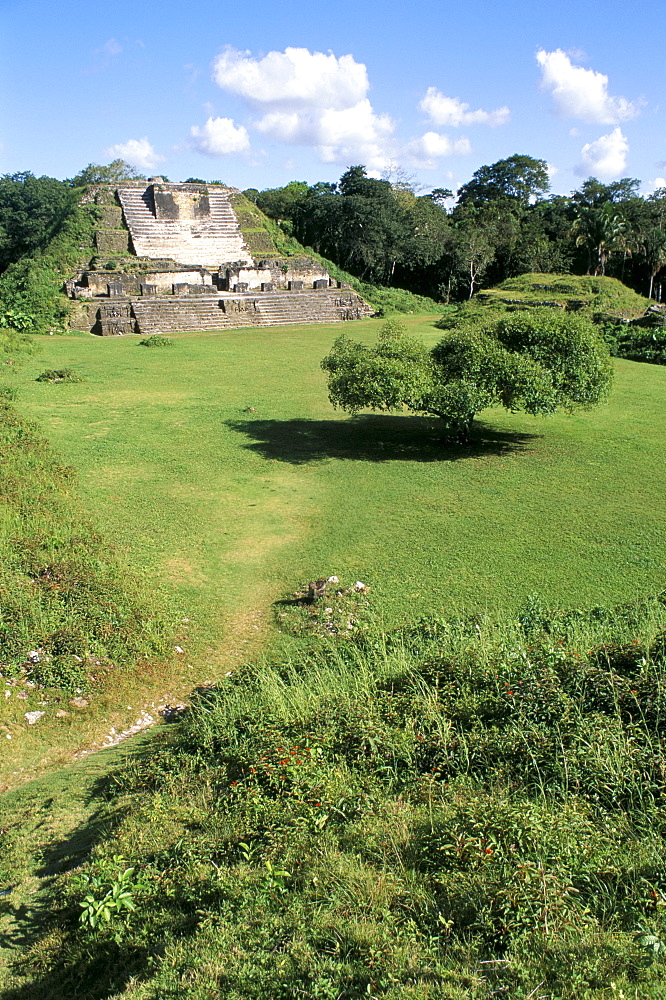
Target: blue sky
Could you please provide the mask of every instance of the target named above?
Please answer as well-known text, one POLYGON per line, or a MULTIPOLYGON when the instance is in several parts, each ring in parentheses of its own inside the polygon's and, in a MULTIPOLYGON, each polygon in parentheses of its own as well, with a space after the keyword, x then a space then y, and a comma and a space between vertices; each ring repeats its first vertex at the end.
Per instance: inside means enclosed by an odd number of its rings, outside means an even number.
POLYGON ((291 180, 336 180, 350 164, 364 163, 375 176, 401 168, 426 190, 464 184, 478 167, 519 152, 544 159, 551 167, 553 192, 568 193, 591 174, 607 182, 625 175, 640 178, 645 194, 666 183, 666 88, 664 74, 665 0, 644 0, 632 10, 623 2, 513 0, 506 2, 338 2, 328 5, 252 5, 169 6, 149 0, 109 0, 105 3, 0 0, 0 145, 0 174, 26 170, 63 178, 74 175, 90 162, 105 163, 120 155, 148 175, 162 173, 177 181, 192 175, 242 188, 279 186, 291 180))

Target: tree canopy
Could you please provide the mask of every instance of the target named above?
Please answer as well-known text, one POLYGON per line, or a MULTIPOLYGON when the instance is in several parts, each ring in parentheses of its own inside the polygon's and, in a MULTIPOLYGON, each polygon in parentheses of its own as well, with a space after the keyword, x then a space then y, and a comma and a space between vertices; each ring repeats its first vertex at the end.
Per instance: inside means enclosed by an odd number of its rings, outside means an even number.
POLYGON ((47 245, 71 210, 72 204, 72 193, 67 184, 50 177, 35 177, 30 171, 0 176, 0 271, 4 271, 10 263, 47 245))
POLYGON ((364 281, 400 287, 447 302, 471 297, 478 291, 529 271, 545 273, 598 273, 616 277, 642 293, 661 299, 661 278, 666 268, 657 231, 666 232, 666 189, 644 197, 639 194, 639 181, 628 177, 606 184, 591 176, 571 195, 550 195, 547 162, 521 153, 478 168, 469 182, 459 188, 455 206, 450 189, 436 186, 429 194, 419 194, 410 179, 398 170, 396 180, 371 178, 361 164, 348 168, 337 183, 293 181, 283 187, 265 190, 249 189, 244 193, 288 233, 364 281))
POLYGON ((396 198, 388 181, 369 178, 363 166, 352 166, 344 173, 337 185, 316 185, 309 189, 307 198, 303 201, 294 232, 297 238, 363 279, 385 284, 390 282, 404 242, 411 232, 407 213, 396 198))
POLYGON ((449 433, 465 440, 475 415, 489 406, 500 405, 512 411, 521 410, 534 415, 550 414, 562 409, 588 408, 600 402, 607 395, 613 378, 609 350, 589 320, 572 314, 534 311, 514 314, 495 323, 491 328, 460 328, 449 332, 431 351, 418 339, 408 336, 401 324, 390 321, 382 327, 376 345, 369 346, 352 341, 344 335, 337 338, 329 355, 321 363, 328 375, 328 393, 332 404, 353 414, 366 407, 379 411, 409 410, 435 415, 443 420, 449 433))
POLYGON ((470 181, 458 190, 458 204, 478 207, 501 198, 511 199, 522 206, 527 206, 532 200, 546 193, 550 189, 550 184, 546 161, 525 155, 514 154, 491 165, 484 165, 476 171, 470 181))
POLYGON ((117 159, 106 165, 90 164, 68 182, 74 187, 79 187, 97 184, 117 185, 127 181, 142 180, 147 180, 146 176, 138 171, 124 160, 117 159))

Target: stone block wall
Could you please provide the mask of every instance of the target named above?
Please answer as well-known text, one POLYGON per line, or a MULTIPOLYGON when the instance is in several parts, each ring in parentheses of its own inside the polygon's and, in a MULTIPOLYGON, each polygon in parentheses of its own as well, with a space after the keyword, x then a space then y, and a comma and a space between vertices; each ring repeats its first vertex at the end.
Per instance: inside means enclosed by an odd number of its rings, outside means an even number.
POLYGON ((120 336, 139 332, 130 301, 119 301, 100 305, 97 310, 95 323, 91 332, 101 336, 120 336))
POLYGON ((267 258, 260 261, 258 267, 262 269, 269 270, 271 275, 270 279, 275 286, 281 288, 288 288, 290 282, 299 281, 303 282, 303 288, 313 288, 315 281, 325 279, 328 283, 329 277, 328 271, 317 261, 312 258, 303 256, 290 258, 267 258))
POLYGON ((94 194, 94 199, 98 220, 94 237, 94 244, 97 256, 103 260, 113 260, 130 254, 129 232, 123 221, 122 210, 114 192, 107 188, 101 188, 94 194))
POLYGON ((260 289, 262 284, 272 282, 272 271, 268 268, 256 268, 239 267, 235 268, 228 268, 218 272, 217 289, 232 292, 238 284, 242 284, 247 285, 249 290, 260 289))
POLYGON ((207 189, 202 185, 175 185, 164 183, 160 184, 155 183, 150 186, 156 219, 169 221, 205 219, 210 217, 210 202, 207 189))

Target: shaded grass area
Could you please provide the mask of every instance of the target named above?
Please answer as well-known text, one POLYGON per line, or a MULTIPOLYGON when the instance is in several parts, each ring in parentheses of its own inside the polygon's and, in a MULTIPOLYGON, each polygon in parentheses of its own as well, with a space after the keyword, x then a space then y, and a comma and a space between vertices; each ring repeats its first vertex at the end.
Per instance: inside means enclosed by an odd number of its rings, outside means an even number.
POLYGON ((7 968, 42 937, 53 915, 53 893, 59 877, 83 864, 95 846, 109 837, 118 818, 108 806, 108 796, 103 790, 109 773, 121 763, 126 754, 140 752, 151 738, 144 734, 111 750, 102 751, 59 770, 55 770, 16 790, 3 795, 0 835, 0 984, 6 982, 7 968))
POLYGON ((613 609, 553 611, 532 600, 518 614, 427 619, 391 632, 365 631, 353 640, 313 643, 303 654, 255 663, 197 696, 184 720, 97 785, 107 798, 108 834, 96 838, 92 856, 83 869, 64 874, 54 884, 52 912, 13 965, 6 1000, 56 1000, 77 995, 95 1000, 164 998, 258 1000, 402 998, 476 1000, 493 995, 597 1000, 612 994, 663 998, 666 948, 665 809, 662 746, 666 716, 664 679, 666 614, 663 597, 613 609), (85 930, 79 918, 86 889, 94 883, 98 900, 118 883, 128 864, 133 870, 125 881, 135 907, 85 930))

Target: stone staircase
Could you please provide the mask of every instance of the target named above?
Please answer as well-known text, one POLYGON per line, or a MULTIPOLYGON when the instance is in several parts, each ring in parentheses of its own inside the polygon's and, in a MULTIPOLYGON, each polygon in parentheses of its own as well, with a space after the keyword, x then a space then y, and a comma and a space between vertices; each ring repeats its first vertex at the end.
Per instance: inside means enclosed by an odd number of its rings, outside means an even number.
POLYGON ((208 190, 210 213, 205 218, 177 220, 156 218, 151 205, 149 191, 137 187, 117 189, 126 225, 130 232, 135 253, 141 257, 169 259, 178 263, 214 268, 225 262, 240 262, 251 264, 252 258, 243 238, 238 222, 230 203, 228 193, 225 188, 210 186, 208 190))
POLYGON ((176 297, 159 296, 131 298, 131 308, 140 334, 144 335, 188 331, 220 330, 247 327, 311 324, 326 324, 361 318, 372 315, 372 310, 362 298, 351 290, 328 290, 266 293, 259 295, 176 297))

